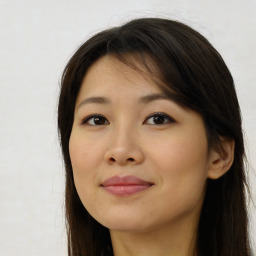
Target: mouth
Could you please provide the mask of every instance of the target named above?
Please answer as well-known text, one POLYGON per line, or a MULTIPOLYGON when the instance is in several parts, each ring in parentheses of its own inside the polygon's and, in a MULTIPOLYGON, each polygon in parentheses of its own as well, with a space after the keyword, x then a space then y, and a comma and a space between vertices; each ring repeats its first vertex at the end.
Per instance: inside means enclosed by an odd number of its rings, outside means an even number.
POLYGON ((139 177, 131 176, 126 176, 122 177, 118 176, 114 176, 104 181, 101 185, 101 187, 109 193, 114 195, 121 196, 127 196, 132 195, 145 190, 149 188, 153 185, 153 183, 137 178, 139 177))

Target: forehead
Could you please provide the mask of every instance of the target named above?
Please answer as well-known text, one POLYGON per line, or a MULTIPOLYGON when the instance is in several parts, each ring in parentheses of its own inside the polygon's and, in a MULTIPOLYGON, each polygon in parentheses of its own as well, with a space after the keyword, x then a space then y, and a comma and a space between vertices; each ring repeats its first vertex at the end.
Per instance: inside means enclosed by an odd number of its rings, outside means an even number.
POLYGON ((157 86, 153 80, 153 74, 148 71, 143 65, 133 59, 129 59, 128 63, 124 63, 114 56, 107 55, 102 57, 90 66, 85 75, 83 79, 78 97, 79 100, 80 96, 101 93, 114 94, 112 93, 120 92, 120 90, 134 91, 134 93, 139 94, 148 93, 161 92, 160 88, 157 86))

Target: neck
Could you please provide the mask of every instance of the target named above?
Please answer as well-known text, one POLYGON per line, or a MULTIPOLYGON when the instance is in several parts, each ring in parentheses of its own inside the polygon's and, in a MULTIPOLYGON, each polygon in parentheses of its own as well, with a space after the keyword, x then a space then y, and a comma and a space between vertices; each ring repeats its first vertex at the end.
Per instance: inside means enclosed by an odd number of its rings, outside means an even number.
POLYGON ((145 256, 196 256, 195 250, 196 246, 196 242, 197 228, 195 225, 189 225, 189 223, 183 223, 183 225, 179 227, 172 225, 172 227, 168 226, 168 225, 157 230, 155 228, 153 232, 148 231, 138 232, 110 231, 112 243, 114 254, 114 256, 138 256, 136 255, 145 256))

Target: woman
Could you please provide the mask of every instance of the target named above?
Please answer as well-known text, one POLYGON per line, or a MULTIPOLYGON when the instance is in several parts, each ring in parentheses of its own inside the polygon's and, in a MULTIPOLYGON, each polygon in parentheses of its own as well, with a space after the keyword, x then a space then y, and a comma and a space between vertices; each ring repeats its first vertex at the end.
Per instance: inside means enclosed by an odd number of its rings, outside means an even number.
POLYGON ((63 74, 59 101, 58 122, 61 143, 66 169, 66 214, 69 256, 119 255, 232 256, 250 256, 250 251, 247 230, 247 217, 245 196, 244 149, 240 112, 232 77, 220 55, 203 36, 184 24, 166 19, 146 18, 131 21, 124 25, 96 34, 79 48, 68 63, 63 74))

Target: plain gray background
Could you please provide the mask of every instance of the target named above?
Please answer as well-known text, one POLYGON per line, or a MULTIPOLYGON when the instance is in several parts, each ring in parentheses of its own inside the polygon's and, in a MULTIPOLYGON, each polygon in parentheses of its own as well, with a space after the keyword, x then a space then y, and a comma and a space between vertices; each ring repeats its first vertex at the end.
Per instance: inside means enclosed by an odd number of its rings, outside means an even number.
MULTIPOLYGON (((243 116, 245 136, 249 162, 248 169, 253 198, 256 197, 256 180, 254 171, 256 164, 256 99, 256 69, 256 0, 217 0, 213 1, 199 0, 133 0, 129 1, 113 0, 95 0, 91 1, 73 0, 46 0, 42 1, 26 0, 0 0, 0 146, 0 255, 5 256, 57 256, 66 255, 65 223, 63 213, 63 201, 64 173, 57 136, 56 119, 57 100, 61 73, 67 61, 79 44, 101 29, 120 24, 133 18, 149 16, 170 18, 185 22, 206 36, 222 55, 234 76, 243 116)), ((251 225, 251 236, 256 240, 256 211, 250 202, 251 225)))

